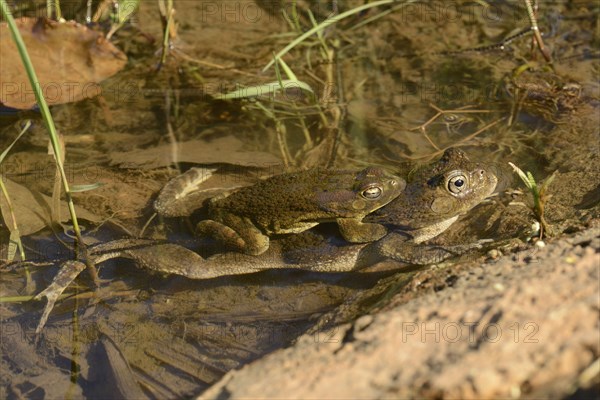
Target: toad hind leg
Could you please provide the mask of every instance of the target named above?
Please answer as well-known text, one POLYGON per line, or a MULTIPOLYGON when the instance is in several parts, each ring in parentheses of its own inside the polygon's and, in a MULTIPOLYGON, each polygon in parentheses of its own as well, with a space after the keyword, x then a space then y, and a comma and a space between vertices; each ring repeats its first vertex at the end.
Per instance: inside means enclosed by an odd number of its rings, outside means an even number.
POLYGON ((197 225, 197 233, 201 236, 208 236, 238 251, 246 254, 255 255, 263 254, 269 247, 269 237, 265 235, 249 221, 240 218, 235 221, 234 226, 244 228, 237 231, 229 226, 216 221, 210 220, 200 221, 197 225))
POLYGON ((341 233, 345 240, 352 243, 363 243, 378 240, 385 236, 387 234, 387 230, 383 225, 372 223, 362 223, 360 220, 348 218, 338 218, 336 221, 339 227, 341 233))

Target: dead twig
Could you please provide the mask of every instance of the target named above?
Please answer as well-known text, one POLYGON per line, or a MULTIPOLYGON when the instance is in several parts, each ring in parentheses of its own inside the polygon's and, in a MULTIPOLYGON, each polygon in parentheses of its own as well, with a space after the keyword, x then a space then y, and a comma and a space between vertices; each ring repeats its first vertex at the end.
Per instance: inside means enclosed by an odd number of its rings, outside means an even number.
POLYGON ((549 51, 545 46, 538 26, 537 21, 536 15, 538 6, 537 0, 524 0, 530 22, 531 28, 534 34, 534 43, 537 44, 537 47, 542 54, 547 63, 552 64, 553 63, 551 55, 549 51))
POLYGON ((456 143, 437 150, 437 151, 428 154, 423 156, 413 156, 402 153, 398 154, 402 157, 408 160, 415 161, 419 161, 433 158, 439 156, 444 153, 448 149, 454 147, 459 147, 468 146, 467 142, 471 140, 485 131, 491 128, 499 123, 505 119, 505 117, 496 120, 490 123, 473 133, 463 138, 456 143))

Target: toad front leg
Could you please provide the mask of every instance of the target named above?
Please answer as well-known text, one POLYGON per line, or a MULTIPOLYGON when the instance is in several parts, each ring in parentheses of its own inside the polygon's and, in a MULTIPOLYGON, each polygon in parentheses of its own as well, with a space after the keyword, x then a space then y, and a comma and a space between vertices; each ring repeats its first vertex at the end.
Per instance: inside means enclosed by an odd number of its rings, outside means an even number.
POLYGON ((345 240, 351 243, 364 243, 382 239, 387 233, 387 229, 382 225, 374 223, 364 223, 357 219, 349 218, 338 218, 336 221, 339 227, 341 233, 345 240))
POLYGON ((226 215, 222 217, 222 222, 211 220, 200 221, 197 225, 197 233, 199 236, 210 237, 230 247, 235 250, 246 254, 259 255, 265 252, 269 247, 269 237, 259 230, 249 219, 235 215, 226 215))

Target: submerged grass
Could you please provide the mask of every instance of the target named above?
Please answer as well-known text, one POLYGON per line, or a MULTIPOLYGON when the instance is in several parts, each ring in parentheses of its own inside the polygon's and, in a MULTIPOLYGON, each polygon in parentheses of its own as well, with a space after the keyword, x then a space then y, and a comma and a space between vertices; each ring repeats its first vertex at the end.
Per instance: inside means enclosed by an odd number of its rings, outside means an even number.
MULTIPOLYGON (((16 221, 16 219, 10 198, 8 192, 4 183, 4 179, 0 179, 0 187, 7 203, 8 209, 10 216, 10 223, 6 220, 10 233, 10 238, 8 260, 12 261, 16 252, 14 248, 15 244, 18 247, 22 261, 25 260, 25 256, 22 244, 20 238, 19 230, 16 221)), ((28 131, 31 126, 31 122, 29 119, 23 127, 21 131, 13 141, 0 155, 0 165, 1 165, 9 152, 21 137, 28 131)))
MULTIPOLYGON (((21 260, 25 261, 25 253, 13 208, 8 191, 4 183, 4 179, 0 179, 0 189, 6 201, 8 212, 10 219, 9 219, 4 216, 7 226, 10 232, 7 259, 9 261, 13 261, 18 249, 21 260)), ((21 131, 13 141, 0 155, 0 165, 2 164, 6 156, 15 144, 29 129, 31 125, 31 121, 27 121, 21 131)), ((27 266, 25 266, 26 284, 27 291, 30 292, 32 288, 31 274, 27 266)))
MULTIPOLYGON (((274 65, 276 59, 280 59, 291 50, 311 36, 319 33, 328 27, 344 19, 371 8, 399 2, 397 0, 379 0, 349 10, 329 18, 320 23, 302 34, 292 41, 276 54, 274 60, 272 60, 261 70, 264 72, 272 66, 274 65)), ((418 2, 418 0, 408 0, 403 3, 408 4, 418 2)))
POLYGON ((284 91, 287 89, 300 89, 314 95, 312 88, 305 82, 294 80, 282 80, 280 81, 271 82, 260 85, 246 87, 224 94, 215 96, 215 98, 220 100, 241 99, 245 99, 259 97, 266 95, 270 97, 275 95, 278 91, 284 91))

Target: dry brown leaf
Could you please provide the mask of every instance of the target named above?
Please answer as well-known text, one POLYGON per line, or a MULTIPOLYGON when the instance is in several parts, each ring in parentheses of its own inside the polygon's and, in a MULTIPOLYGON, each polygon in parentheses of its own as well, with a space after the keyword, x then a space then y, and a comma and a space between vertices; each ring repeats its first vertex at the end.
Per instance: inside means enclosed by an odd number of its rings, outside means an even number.
MULTIPOLYGON (((51 220, 51 197, 38 193, 34 193, 26 187, 6 178, 5 183, 13 208, 18 228, 21 235, 24 236, 37 232, 50 224, 51 220)), ((97 216, 83 209, 76 207, 77 217, 85 219, 94 222, 98 222, 101 220, 97 216)), ((61 222, 66 222, 71 218, 66 204, 63 200, 61 203, 61 222)), ((0 209, 5 220, 8 220, 9 212, 4 196, 0 196, 0 209)))
POLYGON ((177 160, 172 160, 172 146, 168 144, 146 149, 127 152, 111 153, 110 158, 111 165, 118 165, 128 168, 135 168, 152 169, 170 165, 175 161, 180 162, 202 164, 227 164, 260 168, 272 168, 281 164, 281 159, 269 153, 254 151, 245 151, 241 150, 243 142, 232 136, 228 136, 210 141, 196 140, 177 143, 177 160))
MULTIPOLYGON (((102 92, 99 82, 115 74, 127 64, 127 56, 104 38, 102 34, 72 21, 62 23, 42 18, 19 18, 16 22, 26 46, 42 88, 45 99, 50 105, 72 102, 97 96, 102 92)), ((0 51, 2 58, 0 65, 0 104, 19 109, 30 109, 35 105, 36 101, 19 55, 6 23, 0 23, 0 51)))

